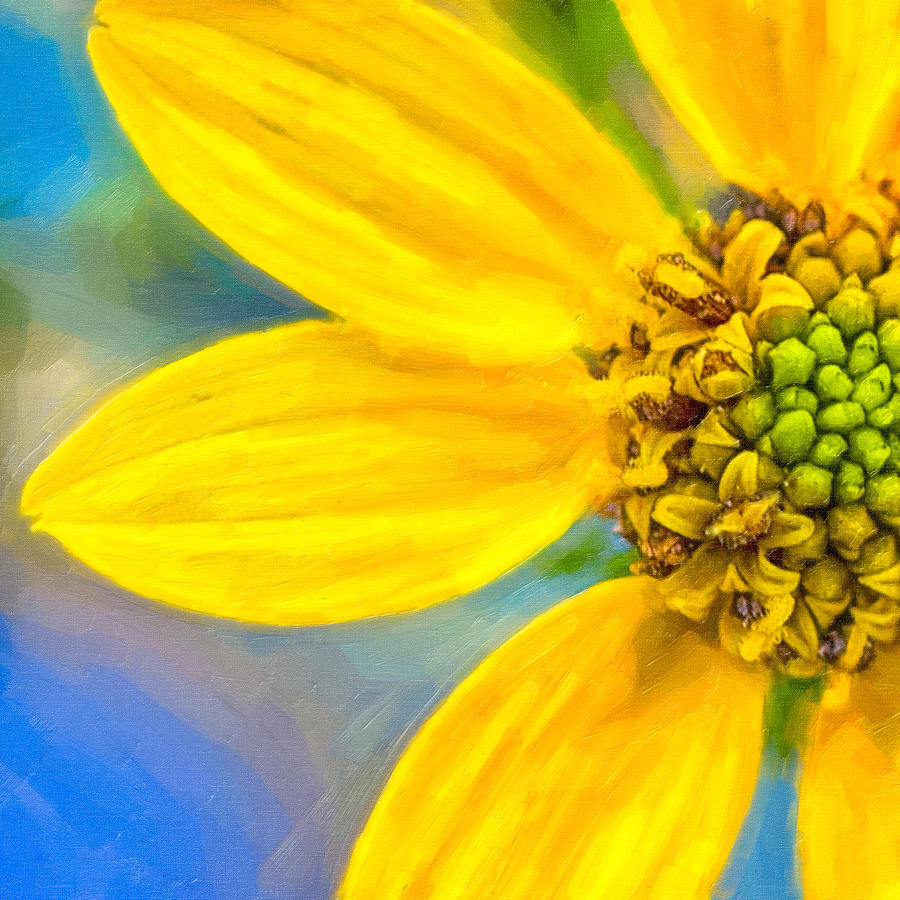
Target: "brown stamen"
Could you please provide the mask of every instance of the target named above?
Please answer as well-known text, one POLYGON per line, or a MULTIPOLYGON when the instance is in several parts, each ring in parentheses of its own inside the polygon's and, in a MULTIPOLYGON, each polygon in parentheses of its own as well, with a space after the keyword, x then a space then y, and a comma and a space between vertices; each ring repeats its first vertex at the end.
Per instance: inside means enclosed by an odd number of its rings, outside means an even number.
POLYGON ((704 284, 706 289, 691 295, 679 291, 675 286, 656 277, 656 267, 638 272, 639 281, 647 294, 695 318, 708 327, 713 327, 725 323, 737 309, 737 301, 720 286, 712 282, 686 260, 682 254, 665 254, 658 257, 658 265, 667 263, 694 276, 704 284))
POLYGON ((655 401, 645 394, 640 395, 632 401, 632 406, 640 422, 648 422, 666 431, 679 431, 693 426, 699 423, 707 410, 706 406, 693 398, 672 392, 664 401, 655 401))
POLYGON ((693 550, 697 547, 698 543, 654 522, 650 528, 647 540, 640 543, 640 550, 646 558, 646 572, 654 577, 663 577, 671 572, 688 560, 693 550))

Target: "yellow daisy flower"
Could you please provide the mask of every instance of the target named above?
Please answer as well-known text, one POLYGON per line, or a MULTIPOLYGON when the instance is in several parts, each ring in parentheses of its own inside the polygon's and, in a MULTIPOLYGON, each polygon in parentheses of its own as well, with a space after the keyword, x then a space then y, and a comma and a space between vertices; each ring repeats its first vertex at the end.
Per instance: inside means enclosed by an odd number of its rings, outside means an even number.
POLYGON ((764 699, 773 675, 823 676, 829 684, 810 729, 799 799, 799 845, 806 898, 895 897, 900 878, 900 658, 893 643, 900 614, 900 203, 890 180, 900 99, 900 3, 618 0, 640 55, 673 111, 744 200, 725 223, 700 216, 687 229, 667 215, 618 150, 585 120, 561 91, 485 38, 514 39, 476 0, 482 35, 417 0, 103 0, 89 44, 94 66, 127 134, 169 194, 245 258, 341 317, 232 338, 155 372, 112 398, 34 471, 21 508, 79 559, 128 589, 187 609, 254 622, 309 625, 418 609, 479 587, 553 540, 587 510, 608 510, 641 554, 632 577, 602 584, 544 614, 477 668, 427 723, 402 758, 355 848, 340 893, 347 898, 709 897, 748 809, 763 748, 764 699))

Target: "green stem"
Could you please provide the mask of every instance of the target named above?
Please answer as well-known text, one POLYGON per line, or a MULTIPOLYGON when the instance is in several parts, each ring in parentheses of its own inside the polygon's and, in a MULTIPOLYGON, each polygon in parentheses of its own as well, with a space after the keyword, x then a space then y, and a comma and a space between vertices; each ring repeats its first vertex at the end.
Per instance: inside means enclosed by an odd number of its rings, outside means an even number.
POLYGON ((765 701, 763 722, 764 746, 773 750, 780 761, 787 762, 799 751, 806 737, 812 715, 821 699, 824 689, 824 676, 802 679, 775 673, 765 701))

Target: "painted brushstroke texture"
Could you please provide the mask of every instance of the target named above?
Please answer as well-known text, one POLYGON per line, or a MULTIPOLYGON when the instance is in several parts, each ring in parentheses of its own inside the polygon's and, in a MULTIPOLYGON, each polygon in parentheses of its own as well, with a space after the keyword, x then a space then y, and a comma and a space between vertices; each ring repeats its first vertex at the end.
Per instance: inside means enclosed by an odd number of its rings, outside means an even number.
MULTIPOLYGON (((606 576, 624 574, 621 543, 594 521, 581 521, 555 548, 491 586, 456 603, 391 620, 321 629, 251 629, 158 609, 122 589, 100 584, 48 546, 25 535, 13 503, 25 475, 98 397, 142 372, 231 335, 309 314, 311 307, 230 252, 163 196, 116 127, 90 71, 82 45, 92 4, 86 0, 6 0, 0 19, 0 110, 9 112, 0 146, 3 227, 0 231, 0 488, 0 596, 4 616, 0 650, 0 897, 48 899, 96 896, 158 900, 189 898, 325 900, 337 884, 351 848, 403 748, 417 729, 482 658, 545 609, 606 576)), ((775 892, 789 846, 758 849, 750 863, 775 892)), ((617 74, 628 85, 629 61, 617 74)))
POLYGON ((612 264, 628 245, 664 237, 672 247, 677 230, 623 156, 579 114, 567 97, 511 58, 427 6, 387 0, 310 4, 299 17, 289 7, 201 1, 177 17, 162 3, 101 3, 89 43, 92 62, 127 134, 168 193, 241 255, 325 308, 375 332, 388 346, 423 346, 486 363, 550 361, 618 320, 597 301, 605 294, 627 296, 628 272, 612 264))
POLYGON ((58 48, 53 41, 30 30, 8 12, 0 10, 0 30, 3 52, 0 56, 0 82, 4 87, 4 100, 0 110, 0 219, 6 220, 26 216, 44 220, 62 212, 89 188, 86 170, 89 150, 77 120, 60 67, 58 48))
POLYGON ((655 590, 651 579, 632 577, 610 581, 563 603, 536 620, 482 663, 417 734, 384 790, 354 852, 338 897, 373 898, 409 895, 426 898, 643 897, 699 899, 708 897, 749 806, 759 761, 765 675, 725 664, 695 637, 647 616, 643 603, 655 590))
POLYGON ((23 492, 22 509, 86 564, 139 594, 201 612, 269 624, 319 624, 407 610, 452 598, 487 583, 562 534, 610 479, 597 462, 605 446, 589 405, 570 400, 566 387, 583 369, 579 362, 546 369, 472 368, 425 353, 388 359, 355 332, 330 323, 309 322, 228 340, 153 373, 106 404, 37 469, 23 492))
POLYGON ((821 196, 839 189, 872 164, 878 169, 895 146, 900 80, 900 45, 895 38, 900 22, 900 3, 894 0, 867 3, 864 10, 844 0, 802 0, 788 5, 775 0, 747 3, 740 0, 619 0, 618 6, 644 64, 676 116, 700 144, 720 173, 755 191, 811 189, 821 196))

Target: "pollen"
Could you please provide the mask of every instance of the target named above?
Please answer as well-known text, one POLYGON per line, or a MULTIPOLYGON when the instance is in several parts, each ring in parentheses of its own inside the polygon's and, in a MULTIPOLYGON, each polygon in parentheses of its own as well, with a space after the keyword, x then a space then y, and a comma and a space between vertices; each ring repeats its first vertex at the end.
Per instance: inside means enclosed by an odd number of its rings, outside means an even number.
POLYGON ((849 216, 830 229, 821 203, 811 203, 801 211, 775 196, 766 201, 755 198, 722 225, 709 220, 696 234, 697 254, 665 254, 637 275, 651 314, 632 333, 631 347, 617 348, 603 376, 622 386, 620 412, 626 423, 623 488, 616 505, 622 532, 639 550, 634 570, 661 580, 668 607, 714 629, 721 644, 740 657, 805 677, 829 668, 860 672, 869 666, 878 646, 897 639, 900 612, 900 241, 893 236, 898 218, 875 225, 849 216))

